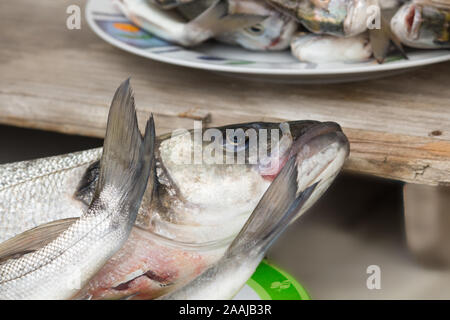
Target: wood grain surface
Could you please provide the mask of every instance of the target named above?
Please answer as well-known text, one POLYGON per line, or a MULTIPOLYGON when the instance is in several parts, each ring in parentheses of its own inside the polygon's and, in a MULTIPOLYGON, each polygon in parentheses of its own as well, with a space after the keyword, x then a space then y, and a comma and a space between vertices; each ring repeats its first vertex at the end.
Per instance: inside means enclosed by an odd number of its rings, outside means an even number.
POLYGON ((81 30, 67 30, 66 25, 66 7, 71 4, 79 4, 84 9, 85 1, 67 0, 5 0, 0 2, 0 123, 88 136, 103 137, 109 104, 116 88, 126 78, 131 75, 140 119, 144 121, 150 112, 154 112, 158 131, 162 133, 178 128, 192 128, 194 119, 203 119, 211 126, 251 121, 289 120, 308 119, 335 121, 342 125, 351 142, 351 154, 346 166, 346 170, 415 183, 434 185, 450 185, 450 62, 437 64, 388 78, 347 84, 321 85, 277 84, 237 79, 208 72, 163 64, 124 52, 100 40, 83 19, 81 30))

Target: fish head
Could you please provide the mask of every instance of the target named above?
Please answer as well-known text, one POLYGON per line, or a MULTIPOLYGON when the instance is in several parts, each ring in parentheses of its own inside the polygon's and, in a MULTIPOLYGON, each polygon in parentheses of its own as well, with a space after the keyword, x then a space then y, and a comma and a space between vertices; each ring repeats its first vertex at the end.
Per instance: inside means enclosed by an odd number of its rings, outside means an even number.
POLYGON ((450 7, 441 6, 429 4, 423 4, 420 2, 412 2, 401 7, 393 17, 391 21, 391 30, 397 35, 401 41, 407 45, 418 48, 439 48, 450 47, 450 7))
POLYGON ((314 190, 297 214, 302 214, 317 201, 339 172, 349 152, 349 143, 338 124, 331 122, 305 121, 291 121, 282 123, 254 122, 207 129, 181 130, 161 137, 157 144, 157 169, 158 189, 152 200, 154 206, 150 230, 135 228, 126 244, 79 295, 85 297, 108 299, 129 297, 133 299, 155 298, 194 278, 222 257, 227 248, 239 232, 267 190, 289 159, 296 157, 298 192, 304 191, 314 184, 314 190))
MULTIPOLYGON (((348 151, 348 142, 338 125, 330 122, 322 123, 315 121, 293 121, 282 123, 266 123, 258 122, 233 125, 216 128, 200 129, 175 133, 161 141, 158 152, 159 161, 157 165, 159 192, 156 200, 158 213, 149 220, 153 231, 173 239, 190 242, 207 242, 229 239, 235 236, 245 222, 268 187, 286 162, 291 152, 301 153, 304 158, 300 163, 304 166, 312 166, 309 177, 316 172, 320 173, 329 172, 325 169, 332 164, 332 173, 337 174, 348 151), (191 232, 186 232, 186 226, 190 226, 191 232)), ((329 177, 320 176, 321 184, 325 184, 329 177)), ((302 167, 301 171, 306 174, 306 167, 302 167)))
POLYGON ((273 11, 271 15, 270 15, 261 22, 255 25, 227 34, 222 35, 219 39, 229 42, 236 43, 247 49, 260 51, 271 50, 282 50, 287 48, 293 35, 297 28, 297 24, 294 19, 277 11, 273 11))
POLYGON ((254 25, 235 31, 222 34, 217 38, 222 41, 233 44, 237 44, 247 49, 260 51, 269 50, 281 50, 286 49, 289 45, 290 39, 297 28, 297 24, 294 18, 279 11, 263 1, 255 0, 228 0, 230 14, 242 16, 249 15, 262 17, 262 21, 254 25))

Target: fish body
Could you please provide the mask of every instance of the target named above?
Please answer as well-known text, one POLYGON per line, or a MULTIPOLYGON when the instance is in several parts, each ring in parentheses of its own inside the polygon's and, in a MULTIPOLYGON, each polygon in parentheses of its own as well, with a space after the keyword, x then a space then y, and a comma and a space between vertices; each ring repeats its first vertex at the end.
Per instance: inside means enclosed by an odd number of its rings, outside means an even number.
MULTIPOLYGON (((230 14, 237 15, 246 15, 250 14, 262 17, 262 21, 254 25, 231 32, 224 33, 215 37, 219 41, 234 45, 238 45, 249 50, 262 51, 277 51, 286 49, 289 45, 290 40, 293 34, 297 29, 297 24, 293 18, 275 9, 265 2, 257 0, 228 0, 230 14)), ((181 14, 189 19, 193 19, 211 5, 212 0, 197 0, 197 1, 180 6, 177 9, 181 14)))
POLYGON ((226 0, 217 0, 206 10, 195 19, 188 22, 175 12, 162 9, 157 5, 151 3, 145 0, 116 0, 115 2, 119 9, 134 23, 143 29, 167 41, 186 46, 193 46, 203 42, 217 35, 250 26, 261 21, 261 17, 249 14, 244 16, 233 16, 228 14, 228 6, 226 0))
MULTIPOLYGON (((221 258, 248 218, 284 164, 296 141, 305 141, 310 137, 327 136, 330 132, 342 132, 338 124, 304 120, 281 123, 251 123, 231 125, 218 128, 203 128, 159 136, 155 142, 155 171, 148 181, 152 188, 147 188, 133 228, 127 241, 90 280, 77 294, 75 298, 94 299, 128 298, 139 299, 154 298, 172 291, 180 285, 193 279, 221 258), (267 150, 252 160, 253 140, 266 144, 267 150), (214 144, 219 156, 212 161, 205 156, 211 153, 212 136, 218 144, 214 144), (226 163, 227 155, 233 154, 237 161, 244 150, 244 163, 226 163), (202 148, 203 159, 197 159, 195 151, 199 144, 202 148), (243 139, 235 139, 240 130, 246 134, 243 139)), ((49 194, 55 193, 61 196, 58 203, 62 207, 71 208, 75 218, 80 211, 73 208, 87 208, 94 196, 100 169, 99 160, 101 148, 79 153, 0 166, 0 177, 7 181, 0 190, 0 202, 3 206, 0 217, 5 223, 0 223, 0 236, 7 230, 10 237, 22 232, 20 210, 15 202, 20 199, 20 209, 28 213, 27 228, 69 216, 64 210, 56 210, 53 216, 46 211, 49 194)), ((311 148, 312 155, 304 158, 302 172, 306 176, 331 169, 335 175, 341 167, 331 165, 328 156, 335 154, 333 149, 311 148)), ((307 209, 312 202, 308 202, 302 209, 307 209)), ((303 146, 314 146, 306 141, 303 146)), ((325 190, 321 185, 316 191, 325 190)), ((348 140, 344 144, 348 151, 348 140)))
POLYGON ((281 10, 288 13, 297 18, 300 23, 311 32, 319 34, 327 34, 337 36, 351 36, 359 34, 365 31, 368 25, 369 7, 375 3, 371 0, 328 0, 324 1, 316 0, 270 0, 268 1, 281 10))
POLYGON ((365 33, 351 37, 341 38, 328 35, 309 34, 301 33, 294 37, 291 42, 291 51, 293 55, 301 61, 316 63, 343 62, 359 62, 368 61, 372 55, 372 48, 367 33, 365 33))
POLYGON ((5 242, 0 245, 0 299, 66 299, 75 295, 83 285, 90 280, 126 241, 133 225, 147 184, 153 162, 152 155, 154 148, 154 131, 153 122, 148 122, 145 138, 141 137, 137 124, 136 114, 128 80, 117 91, 112 103, 104 146, 100 162, 100 170, 97 185, 91 202, 86 211, 82 212, 80 217, 72 221, 60 220, 32 229, 5 242))
POLYGON ((429 49, 450 48, 450 2, 440 1, 413 1, 404 5, 396 12, 391 21, 391 28, 403 44, 411 47, 425 49, 429 49))

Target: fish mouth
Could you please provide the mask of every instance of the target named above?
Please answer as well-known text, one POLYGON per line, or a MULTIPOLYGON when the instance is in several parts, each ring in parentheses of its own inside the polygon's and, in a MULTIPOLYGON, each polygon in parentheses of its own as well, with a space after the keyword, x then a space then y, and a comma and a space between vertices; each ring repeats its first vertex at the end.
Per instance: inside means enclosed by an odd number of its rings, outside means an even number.
POLYGON ((291 147, 281 155, 277 172, 273 173, 269 178, 274 179, 281 170, 289 158, 296 157, 298 173, 297 182, 299 191, 303 191, 315 184, 317 184, 311 197, 302 208, 302 212, 306 211, 323 193, 328 187, 340 171, 350 151, 349 142, 347 138, 338 124, 334 122, 324 122, 310 125, 305 132, 293 141, 291 147))
POLYGON ((394 16, 391 21, 391 28, 394 33, 402 39, 407 42, 413 43, 419 39, 420 33, 420 29, 422 25, 423 20, 422 16, 421 7, 415 4, 409 4, 400 8, 394 16))
POLYGON ((415 40, 418 39, 419 35, 419 31, 422 24, 422 18, 421 11, 419 7, 414 5, 411 5, 407 10, 407 11, 406 15, 404 19, 406 27, 407 35, 411 40, 415 40))

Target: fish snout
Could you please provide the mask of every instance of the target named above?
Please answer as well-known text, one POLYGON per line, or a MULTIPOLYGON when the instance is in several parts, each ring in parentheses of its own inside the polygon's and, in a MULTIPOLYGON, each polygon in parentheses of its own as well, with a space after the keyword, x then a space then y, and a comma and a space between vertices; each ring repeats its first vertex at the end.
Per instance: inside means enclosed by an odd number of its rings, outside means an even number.
POLYGON ((325 190, 340 171, 350 151, 349 142, 347 138, 338 124, 334 122, 324 122, 311 127, 305 134, 294 142, 291 150, 290 157, 296 157, 298 173, 297 184, 298 182, 298 190, 301 191, 316 183, 320 184, 316 190, 321 190, 321 184, 325 190))

